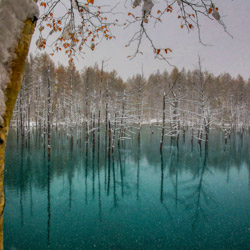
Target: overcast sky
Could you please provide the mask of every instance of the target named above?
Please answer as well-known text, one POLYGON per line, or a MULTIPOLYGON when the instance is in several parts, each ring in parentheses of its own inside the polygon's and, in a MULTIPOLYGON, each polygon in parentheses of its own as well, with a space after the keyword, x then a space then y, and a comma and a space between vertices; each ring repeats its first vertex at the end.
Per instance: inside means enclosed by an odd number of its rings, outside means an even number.
MULTIPOLYGON (((184 68, 189 69, 194 69, 197 64, 199 54, 202 60, 203 68, 217 75, 227 72, 236 77, 239 73, 247 80, 250 76, 250 0, 216 0, 217 3, 224 22, 233 38, 224 32, 222 27, 215 21, 204 19, 200 19, 202 41, 213 46, 204 46, 199 43, 198 34, 196 29, 189 33, 185 30, 180 28, 180 21, 175 13, 165 15, 162 24, 155 27, 151 26, 150 32, 154 38, 156 46, 171 48, 173 52, 169 61, 180 69, 184 68)), ((149 44, 146 40, 143 43, 143 55, 139 55, 131 61, 126 57, 134 52, 133 48, 124 48, 129 39, 139 26, 134 26, 130 29, 125 30, 121 29, 115 31, 116 40, 104 41, 93 51, 86 49, 86 54, 84 59, 79 58, 75 62, 79 70, 87 66, 92 66, 96 62, 100 65, 102 59, 111 58, 104 69, 110 71, 115 69, 121 77, 125 80, 135 74, 140 73, 143 63, 144 74, 146 77, 158 70, 162 71, 166 69, 171 72, 172 68, 164 61, 156 60, 149 44)), ((67 63, 68 59, 62 55, 54 57, 54 60, 67 63)), ((35 49, 35 41, 38 35, 34 35, 30 52, 34 53, 35 49)))

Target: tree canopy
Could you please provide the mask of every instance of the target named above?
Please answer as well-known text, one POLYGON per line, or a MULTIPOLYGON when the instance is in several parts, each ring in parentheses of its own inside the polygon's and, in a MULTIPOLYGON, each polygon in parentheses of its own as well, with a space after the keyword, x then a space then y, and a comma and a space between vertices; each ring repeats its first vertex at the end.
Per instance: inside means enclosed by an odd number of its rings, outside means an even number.
POLYGON ((179 29, 196 30, 198 33, 200 42, 205 44, 202 40, 200 30, 200 18, 204 17, 208 19, 217 21, 223 28, 227 32, 226 26, 221 19, 218 8, 213 0, 176 0, 164 1, 142 0, 124 1, 124 4, 119 1, 83 0, 59 0, 55 1, 49 0, 39 0, 40 10, 40 16, 37 27, 39 30, 39 37, 36 42, 37 47, 42 50, 49 49, 51 57, 59 51, 68 55, 69 61, 73 61, 74 57, 78 55, 84 55, 86 49, 95 50, 96 46, 104 40, 111 40, 116 38, 115 32, 117 28, 124 29, 134 26, 136 31, 128 39, 126 47, 133 46, 133 53, 127 57, 133 58, 143 53, 141 46, 143 39, 147 40, 151 46, 156 58, 168 61, 167 55, 173 51, 168 46, 167 41, 163 42, 165 47, 159 47, 154 36, 151 31, 150 27, 154 27, 160 23, 168 24, 166 17, 168 15, 175 15, 179 20, 179 29))

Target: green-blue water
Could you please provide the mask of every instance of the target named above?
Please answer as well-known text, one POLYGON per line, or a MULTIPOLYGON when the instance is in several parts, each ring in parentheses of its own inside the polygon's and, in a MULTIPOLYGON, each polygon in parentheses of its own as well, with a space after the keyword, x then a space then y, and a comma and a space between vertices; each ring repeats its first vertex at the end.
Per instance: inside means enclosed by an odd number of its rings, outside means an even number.
POLYGON ((5 184, 6 205, 4 215, 4 249, 94 249, 250 249, 250 195, 249 136, 234 135, 225 146, 223 142, 223 135, 218 132, 211 132, 207 153, 195 143, 192 148, 188 135, 185 141, 180 137, 179 147, 171 145, 168 137, 161 156, 159 150, 160 133, 156 128, 153 135, 148 127, 142 130, 140 146, 136 138, 125 142, 119 152, 116 150, 114 156, 108 159, 103 138, 98 151, 97 145, 94 154, 91 147, 87 155, 83 146, 75 145, 72 149, 69 140, 62 134, 53 134, 50 164, 44 150, 41 137, 33 131, 31 137, 30 145, 21 147, 20 140, 17 145, 16 133, 12 130, 9 135, 6 157, 5 184))

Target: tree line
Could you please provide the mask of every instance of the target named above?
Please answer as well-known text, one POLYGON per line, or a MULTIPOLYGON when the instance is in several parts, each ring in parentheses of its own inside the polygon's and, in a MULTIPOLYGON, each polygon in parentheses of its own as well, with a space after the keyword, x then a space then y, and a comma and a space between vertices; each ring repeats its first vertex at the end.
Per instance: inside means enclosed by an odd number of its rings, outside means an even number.
MULTIPOLYGON (((101 62, 101 66, 86 67, 79 71, 72 62, 68 66, 56 65, 46 53, 35 56, 31 55, 27 60, 22 87, 17 100, 11 125, 17 127, 20 137, 28 137, 32 126, 44 133, 44 138, 49 134, 51 128, 66 131, 74 144, 74 138, 78 141, 84 140, 88 146, 90 136, 94 145, 96 138, 100 140, 99 134, 102 124, 104 127, 110 150, 114 148, 115 144, 130 138, 131 134, 138 131, 138 139, 140 135, 140 129, 143 124, 158 125, 162 132, 161 149, 165 136, 178 141, 180 135, 184 136, 187 130, 191 131, 191 141, 196 139, 199 143, 203 141, 207 142, 210 129, 221 129, 224 134, 226 143, 232 132, 242 132, 249 129, 249 100, 250 78, 247 82, 239 74, 235 79, 227 73, 216 76, 202 69, 201 61, 199 59, 197 69, 190 71, 173 68, 171 72, 166 71, 153 73, 147 79, 142 73, 132 76, 125 82, 116 71, 105 72, 105 61, 101 62)), ((49 144, 50 135, 47 139, 49 144)))

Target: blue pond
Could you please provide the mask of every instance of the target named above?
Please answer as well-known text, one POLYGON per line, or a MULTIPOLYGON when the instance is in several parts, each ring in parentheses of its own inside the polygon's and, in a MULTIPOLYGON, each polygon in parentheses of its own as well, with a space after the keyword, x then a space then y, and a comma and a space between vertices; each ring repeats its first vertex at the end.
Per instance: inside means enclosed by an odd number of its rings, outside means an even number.
POLYGON ((116 149, 113 155, 108 157, 104 136, 101 136, 101 144, 93 149, 91 145, 87 153, 83 144, 75 143, 72 147, 68 138, 62 133, 54 131, 52 137, 51 157, 49 161, 40 135, 36 131, 32 131, 30 142, 23 145, 18 139, 15 131, 10 131, 6 155, 5 184, 6 205, 4 215, 4 249, 11 249, 106 249, 250 249, 250 194, 249 136, 233 135, 225 146, 221 132, 211 132, 207 151, 195 142, 191 145, 188 133, 185 139, 181 136, 178 145, 171 143, 169 138, 166 139, 162 155, 159 150, 160 132, 156 127, 153 134, 149 127, 143 127, 140 141, 135 137, 122 143, 120 150, 116 149))

